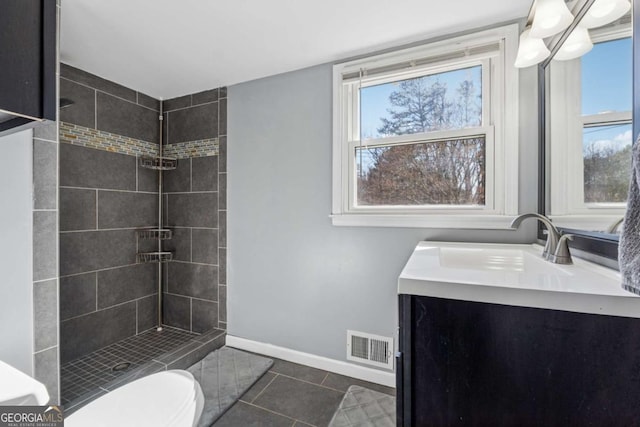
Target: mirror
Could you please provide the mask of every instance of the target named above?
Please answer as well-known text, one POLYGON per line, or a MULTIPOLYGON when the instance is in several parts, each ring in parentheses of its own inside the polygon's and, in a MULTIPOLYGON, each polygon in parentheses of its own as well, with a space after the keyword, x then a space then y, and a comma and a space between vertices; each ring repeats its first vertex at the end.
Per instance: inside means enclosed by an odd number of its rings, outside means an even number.
POLYGON ((546 42, 553 55, 540 66, 539 78, 541 102, 540 117, 541 153, 544 159, 543 170, 544 191, 540 199, 541 209, 558 227, 587 239, 614 242, 616 248, 608 251, 617 256, 617 242, 625 209, 631 170, 633 84, 632 11, 606 25, 585 29, 580 24, 594 3, 594 0, 582 0, 573 4, 572 12, 576 18, 574 23, 562 34, 546 42), (576 47, 574 39, 579 35, 589 37, 594 46, 585 53, 572 59, 566 59, 576 47))

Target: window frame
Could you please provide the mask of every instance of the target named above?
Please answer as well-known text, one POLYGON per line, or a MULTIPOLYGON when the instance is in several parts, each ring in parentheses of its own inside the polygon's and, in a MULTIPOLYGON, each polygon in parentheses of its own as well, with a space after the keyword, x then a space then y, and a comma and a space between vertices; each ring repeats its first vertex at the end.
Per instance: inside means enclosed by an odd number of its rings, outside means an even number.
POLYGON ((488 30, 334 65, 333 70, 333 152, 332 221, 333 225, 368 226, 428 227, 500 229, 508 228, 512 216, 518 212, 518 71, 514 66, 519 31, 517 23, 488 30), (423 205, 419 206, 357 206, 356 199, 355 147, 382 146, 417 143, 472 135, 485 135, 485 170, 487 186, 484 206, 423 205), (426 75, 471 67, 482 64, 482 124, 478 127, 370 139, 359 141, 359 108, 358 99, 360 84, 364 87, 426 75), (343 75, 352 75, 362 69, 392 66, 422 58, 428 58, 463 51, 466 55, 359 79, 343 79, 343 75), (498 49, 494 51, 469 54, 473 47, 497 45, 498 49))

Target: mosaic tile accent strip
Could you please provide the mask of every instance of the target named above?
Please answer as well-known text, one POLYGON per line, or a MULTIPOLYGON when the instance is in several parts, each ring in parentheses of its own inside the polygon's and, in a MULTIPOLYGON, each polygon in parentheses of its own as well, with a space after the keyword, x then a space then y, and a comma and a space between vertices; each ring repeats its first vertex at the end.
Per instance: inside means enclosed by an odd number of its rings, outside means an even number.
POLYGON ((127 137, 91 128, 81 126, 65 122, 60 122, 60 142, 75 145, 79 145, 90 148, 117 153, 135 156, 147 155, 150 156, 157 156, 158 152, 158 144, 127 137))
POLYGON ((163 149, 163 156, 172 157, 179 159, 214 156, 219 154, 219 142, 218 138, 199 140, 165 145, 163 149))

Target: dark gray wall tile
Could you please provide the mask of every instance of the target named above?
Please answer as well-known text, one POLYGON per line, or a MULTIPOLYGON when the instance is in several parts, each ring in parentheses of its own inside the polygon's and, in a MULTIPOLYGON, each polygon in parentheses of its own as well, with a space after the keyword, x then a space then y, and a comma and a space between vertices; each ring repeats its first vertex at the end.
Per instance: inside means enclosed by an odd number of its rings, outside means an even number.
POLYGON ((157 265, 153 264, 138 264, 119 268, 106 270, 98 272, 98 299, 98 309, 103 309, 118 304, 151 295, 157 292, 157 265))
POLYGON ((226 284, 227 282, 226 278, 227 274, 226 275, 227 259, 227 252, 226 248, 219 248, 219 283, 222 284, 226 284))
POLYGON ((217 265, 218 259, 218 231, 215 229, 192 229, 192 262, 217 265))
POLYGON ((168 193, 175 192, 187 192, 191 191, 191 159, 179 159, 176 169, 163 172, 163 180, 164 184, 163 191, 168 193))
MULTIPOLYGON (((158 193, 158 185, 159 175, 158 171, 146 168, 141 167, 138 158, 137 165, 137 174, 138 184, 137 191, 153 192, 158 193)), ((166 171, 165 174, 166 177, 166 171)))
POLYGON ((162 135, 162 141, 163 145, 166 145, 168 140, 168 113, 164 112, 166 113, 163 113, 162 135))
POLYGON ((58 142, 58 131, 57 122, 52 123, 44 124, 39 124, 34 128, 33 133, 33 137, 37 139, 46 140, 52 142, 58 142))
POLYGON ((158 198, 155 194, 112 191, 99 190, 98 195, 98 229, 118 228, 147 227, 157 225, 158 198))
POLYGON ((217 228, 217 222, 216 214, 218 210, 217 203, 217 193, 195 193, 191 194, 168 194, 168 212, 166 220, 169 225, 176 226, 182 226, 212 228, 217 228))
POLYGON ((218 99, 218 88, 213 89, 193 94, 192 97, 192 105, 197 105, 217 101, 218 99))
POLYGON ((60 233, 60 272, 62 276, 133 264, 135 262, 136 244, 135 230, 113 230, 111 231, 95 231, 64 233, 60 233))
POLYGON ((219 161, 219 172, 227 172, 227 140, 226 136, 220 136, 219 139, 219 153, 218 157, 219 161))
POLYGON ((159 139, 159 121, 157 118, 157 113, 147 108, 120 99, 110 95, 98 92, 97 97, 97 129, 145 141, 157 143, 159 139))
POLYGON ((62 143, 60 143, 60 186, 108 189, 128 190, 135 191, 136 187, 136 158, 131 156, 62 143))
POLYGON ((60 323, 61 360, 63 364, 87 354, 100 348, 136 334, 136 302, 130 302, 121 305, 64 321, 60 323))
POLYGON ((220 135, 227 135, 227 99, 225 98, 219 101, 219 111, 218 134, 220 135))
POLYGON ((154 252, 158 250, 157 240, 155 239, 143 238, 137 237, 138 243, 138 252, 154 252))
POLYGON ((160 105, 160 101, 159 100, 140 92, 137 92, 137 102, 138 104, 152 109, 157 112, 159 112, 160 105))
POLYGON ((170 111, 182 108, 191 107, 191 95, 186 95, 184 96, 178 97, 166 100, 163 101, 163 111, 169 112, 170 111))
POLYGON ((217 156, 210 156, 208 157, 200 157, 192 159, 192 191, 218 191, 218 163, 217 156))
POLYGON ((38 353, 34 354, 34 378, 44 384, 50 397, 49 403, 53 405, 59 404, 59 378, 58 374, 59 370, 58 355, 58 347, 54 347, 38 353))
POLYGON ((188 330, 191 328, 190 320, 191 306, 191 300, 190 298, 169 294, 164 294, 163 309, 163 320, 166 325, 188 330))
POLYGON ((194 299, 192 301, 192 331, 198 333, 202 333, 214 328, 218 328, 218 303, 194 299))
POLYGON ((169 113, 168 128, 168 142, 172 144, 182 142, 212 138, 218 137, 218 103, 215 102, 185 109, 173 111, 169 113))
POLYGON ((33 214, 33 280, 38 281, 57 277, 57 236, 58 232, 57 227, 57 212, 53 211, 35 211, 33 214))
POLYGON ((71 66, 61 63, 60 66, 60 72, 61 76, 68 79, 99 90, 128 100, 132 102, 136 102, 136 91, 111 81, 102 78, 95 75, 71 66))
POLYGON ((58 339, 57 335, 58 327, 58 296, 57 279, 41 282, 33 283, 34 324, 34 351, 37 352, 58 345, 58 339))
POLYGON ((92 312, 96 310, 96 287, 97 283, 96 276, 96 272, 64 277, 60 277, 60 319, 64 320, 92 312))
POLYGON ((138 331, 139 333, 157 326, 158 299, 158 295, 154 294, 144 298, 137 300, 138 331))
POLYGON ((60 82, 60 98, 66 98, 74 103, 60 109, 60 120, 64 122, 70 123, 90 128, 95 128, 95 104, 96 94, 95 90, 66 79, 61 77, 60 82))
POLYGON ((219 175, 219 194, 218 198, 219 202, 219 209, 223 210, 227 210, 227 175, 228 174, 224 173, 219 175))
POLYGON ((228 321, 227 320, 227 287, 225 286, 219 286, 219 321, 224 322, 228 321))
POLYGON ((227 96, 227 87, 222 87, 220 88, 219 89, 219 97, 222 98, 226 98, 227 96))
POLYGON ((220 247, 225 247, 226 249, 227 243, 227 237, 226 233, 227 225, 227 212, 223 210, 219 211, 219 243, 220 247))
POLYGON ((168 283, 168 289, 170 293, 205 299, 213 301, 217 301, 218 296, 217 283, 217 267, 204 265, 179 262, 173 262, 169 264, 168 283))
POLYGON ((60 227, 60 231, 81 230, 87 230, 96 229, 96 190, 80 189, 60 187, 60 216, 59 221, 60 227))
POLYGON ((189 262, 191 261, 191 228, 174 228, 172 239, 164 241, 164 249, 165 249, 174 253, 173 260, 189 262))
POLYGON ((37 140, 33 140, 33 173, 34 209, 57 209, 57 203, 56 198, 57 196, 57 158, 58 144, 52 142, 48 142, 37 140))

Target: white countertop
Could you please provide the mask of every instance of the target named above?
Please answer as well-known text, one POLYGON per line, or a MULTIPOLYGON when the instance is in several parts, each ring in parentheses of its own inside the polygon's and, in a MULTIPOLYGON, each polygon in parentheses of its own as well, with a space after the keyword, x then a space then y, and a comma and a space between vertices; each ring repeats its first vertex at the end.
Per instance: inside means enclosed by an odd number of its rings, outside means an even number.
POLYGON ((542 247, 537 245, 436 242, 420 242, 406 264, 398 280, 398 293, 470 301, 529 307, 553 309, 576 312, 613 315, 640 318, 640 297, 620 288, 621 278, 619 272, 573 257, 574 265, 560 265, 551 263, 541 258, 542 247))

